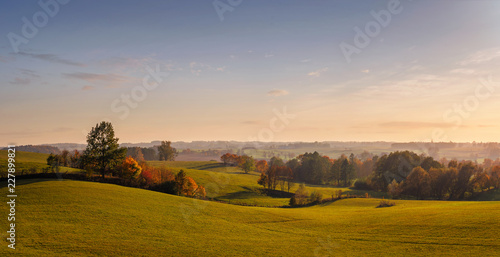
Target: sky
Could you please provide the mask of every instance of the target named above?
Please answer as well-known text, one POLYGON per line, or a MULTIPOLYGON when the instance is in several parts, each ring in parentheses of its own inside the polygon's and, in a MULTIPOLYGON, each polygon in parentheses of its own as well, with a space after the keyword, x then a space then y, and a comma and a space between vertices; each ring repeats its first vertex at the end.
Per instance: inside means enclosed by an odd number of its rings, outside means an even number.
POLYGON ((84 143, 91 128, 101 121, 110 121, 120 142, 149 142, 155 140, 188 141, 200 140, 279 141, 499 141, 500 115, 500 1, 402 0, 375 1, 369 0, 302 1, 230 0, 199 1, 125 1, 42 0, 38 1, 1 1, 0 34, 0 144, 84 143))

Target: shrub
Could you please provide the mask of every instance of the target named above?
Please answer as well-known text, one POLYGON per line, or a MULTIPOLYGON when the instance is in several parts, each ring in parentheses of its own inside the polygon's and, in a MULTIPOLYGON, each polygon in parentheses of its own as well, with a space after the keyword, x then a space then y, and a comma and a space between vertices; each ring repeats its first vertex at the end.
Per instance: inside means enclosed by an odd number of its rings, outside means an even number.
POLYGON ((317 191, 314 191, 310 194, 309 199, 309 203, 320 203, 322 199, 322 195, 321 193, 317 191))
POLYGON ((391 202, 387 200, 383 199, 384 200, 381 200, 379 204, 376 208, 389 207, 396 205, 395 202, 391 202))
POLYGON ((304 184, 301 184, 292 197, 290 201, 290 205, 292 206, 297 205, 304 205, 308 203, 308 194, 309 194, 304 184))

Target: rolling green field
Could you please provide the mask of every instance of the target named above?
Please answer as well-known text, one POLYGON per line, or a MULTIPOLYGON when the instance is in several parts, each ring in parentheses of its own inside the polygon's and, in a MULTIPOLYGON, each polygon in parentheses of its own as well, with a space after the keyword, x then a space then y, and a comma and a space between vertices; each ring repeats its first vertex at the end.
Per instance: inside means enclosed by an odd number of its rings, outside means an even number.
MULTIPOLYGON (((498 256, 500 245, 498 238, 500 231, 500 202, 395 201, 397 205, 389 208, 375 208, 380 199, 346 199, 319 206, 300 208, 272 208, 240 206, 192 199, 139 189, 101 183, 64 180, 28 180, 18 182, 17 190, 16 221, 17 242, 15 250, 8 249, 6 240, 0 250, 0 256, 218 256, 438 256, 498 256)), ((7 230, 8 205, 2 204, 0 208, 5 217, 0 222, 2 229, 7 230)))
MULTIPOLYGON (((157 161, 150 161, 148 165, 159 167, 167 167, 176 172, 183 169, 198 183, 204 186, 206 189, 208 197, 233 204, 248 205, 265 206, 269 207, 274 206, 284 206, 289 204, 290 198, 276 198, 265 195, 261 193, 262 186, 256 184, 260 174, 256 172, 252 172, 245 174, 240 168, 227 166, 217 162, 204 162, 194 161, 190 162, 174 161, 165 162, 157 161)), ((343 194, 360 195, 364 196, 366 192, 372 197, 387 197, 386 193, 379 192, 355 190, 345 187, 335 187, 312 185, 305 185, 309 192, 316 191, 322 193, 324 198, 330 198, 334 195, 336 195, 338 190, 342 190, 343 194)), ((296 183, 289 191, 293 193, 298 189, 299 185, 296 183)))

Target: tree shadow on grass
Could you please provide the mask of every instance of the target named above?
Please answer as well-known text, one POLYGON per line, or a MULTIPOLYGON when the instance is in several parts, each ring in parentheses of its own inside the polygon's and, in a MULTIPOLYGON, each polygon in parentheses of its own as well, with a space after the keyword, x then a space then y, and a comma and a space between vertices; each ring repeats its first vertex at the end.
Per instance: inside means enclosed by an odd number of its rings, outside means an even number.
POLYGON ((245 199, 252 199, 261 195, 253 191, 238 191, 236 192, 229 193, 223 196, 219 197, 218 198, 226 200, 245 199))
POLYGON ((209 163, 211 164, 206 164, 190 167, 191 169, 204 170, 219 168, 227 167, 224 164, 220 163, 209 163))

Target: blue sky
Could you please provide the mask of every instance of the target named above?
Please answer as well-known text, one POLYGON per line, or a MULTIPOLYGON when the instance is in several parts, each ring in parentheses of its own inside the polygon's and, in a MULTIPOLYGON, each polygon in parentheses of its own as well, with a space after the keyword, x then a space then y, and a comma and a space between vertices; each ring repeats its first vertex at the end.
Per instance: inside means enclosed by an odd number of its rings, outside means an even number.
POLYGON ((47 0, 53 15, 48 15, 37 1, 2 1, 0 34, 1 112, 0 144, 32 144, 66 142, 84 142, 86 133, 100 120, 111 121, 121 142, 142 142, 154 140, 206 140, 321 141, 325 140, 408 141, 420 140, 451 141, 498 141, 498 131, 500 44, 500 2, 496 1, 243 1, 238 5, 229 6, 239 1, 70 1, 65 3, 47 0), (390 13, 390 22, 371 32, 368 43, 346 59, 341 47, 342 43, 355 46, 356 27, 366 34, 366 26, 377 22, 372 13, 390 13), (38 17, 38 32, 30 38, 23 36, 24 17, 31 22, 38 17), (147 92, 129 105, 122 100, 123 95, 131 95, 135 92, 147 92), (147 67, 168 74, 159 81, 153 81, 147 67), (143 84, 145 77, 158 84, 153 90, 145 90, 143 84), (13 33, 27 41, 14 47, 11 41, 13 33), (219 16, 214 3, 233 9, 219 16), (284 109, 293 117, 284 122, 277 113, 284 109), (398 13, 390 12, 392 4, 397 7, 398 13))

